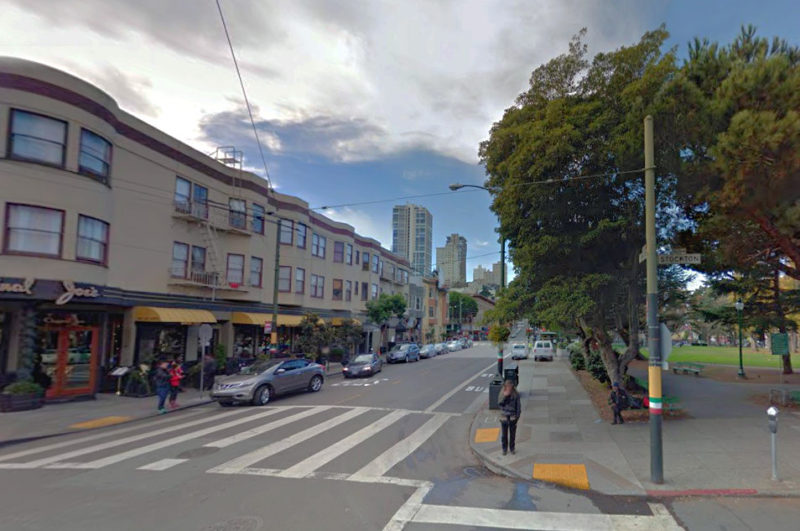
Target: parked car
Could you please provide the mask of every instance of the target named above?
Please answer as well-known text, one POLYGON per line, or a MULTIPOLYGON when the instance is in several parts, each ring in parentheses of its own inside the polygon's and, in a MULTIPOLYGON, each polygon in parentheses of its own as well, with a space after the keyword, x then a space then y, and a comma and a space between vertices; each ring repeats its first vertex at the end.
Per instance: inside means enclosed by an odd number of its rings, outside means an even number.
POLYGON ((219 377, 212 388, 211 398, 219 402, 221 406, 229 406, 238 403, 248 402, 254 405, 265 405, 277 396, 294 391, 305 390, 316 392, 320 391, 324 382, 324 367, 307 359, 290 359, 288 360, 271 360, 259 361, 248 366, 242 367, 238 373, 230 376, 219 377))
POLYGON ((448 351, 446 343, 437 343, 436 345, 435 343, 436 354, 439 355, 446 353, 448 351))
POLYGON ((387 362, 390 363, 400 362, 419 361, 420 357, 420 351, 418 346, 414 343, 404 343, 406 344, 395 345, 387 355, 387 362))
POLYGON ((551 340, 543 340, 541 341, 536 341, 533 348, 533 357, 534 361, 552 361, 555 355, 555 349, 551 340))
POLYGON ((529 355, 529 351, 527 345, 521 343, 517 343, 512 345, 511 351, 512 353, 512 359, 519 360, 528 359, 529 355))
POLYGON ((359 354, 349 362, 347 366, 343 367, 343 374, 345 378, 364 376, 370 376, 381 371, 383 363, 379 357, 373 353, 371 354, 359 354))
POLYGON ((431 358, 437 355, 436 347, 432 344, 428 344, 420 348, 420 358, 431 358))
POLYGON ((455 340, 448 342, 446 346, 449 352, 454 352, 460 350, 461 350, 461 346, 459 342, 455 340))

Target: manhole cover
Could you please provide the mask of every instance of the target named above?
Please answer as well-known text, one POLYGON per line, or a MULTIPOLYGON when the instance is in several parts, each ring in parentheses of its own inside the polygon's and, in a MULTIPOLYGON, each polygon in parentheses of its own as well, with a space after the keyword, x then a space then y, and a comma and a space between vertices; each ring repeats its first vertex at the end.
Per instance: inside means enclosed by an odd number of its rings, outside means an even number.
POLYGON ((208 455, 218 452, 219 448, 209 447, 202 447, 185 451, 178 455, 177 457, 181 459, 186 459, 208 455))
POLYGON ((263 526, 263 521, 257 517, 240 517, 217 523, 203 528, 202 531, 259 531, 263 526))

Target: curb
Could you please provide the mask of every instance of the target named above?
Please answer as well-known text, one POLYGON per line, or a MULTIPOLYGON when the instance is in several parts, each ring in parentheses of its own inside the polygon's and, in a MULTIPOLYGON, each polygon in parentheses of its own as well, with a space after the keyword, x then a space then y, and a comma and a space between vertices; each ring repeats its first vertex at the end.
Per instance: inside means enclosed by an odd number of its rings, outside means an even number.
POLYGON ((516 479, 521 479, 531 481, 541 481, 526 476, 511 468, 498 463, 484 454, 480 449, 476 448, 472 436, 477 418, 487 410, 479 409, 473 416, 468 434, 470 448, 472 452, 484 466, 495 474, 502 475, 516 479))

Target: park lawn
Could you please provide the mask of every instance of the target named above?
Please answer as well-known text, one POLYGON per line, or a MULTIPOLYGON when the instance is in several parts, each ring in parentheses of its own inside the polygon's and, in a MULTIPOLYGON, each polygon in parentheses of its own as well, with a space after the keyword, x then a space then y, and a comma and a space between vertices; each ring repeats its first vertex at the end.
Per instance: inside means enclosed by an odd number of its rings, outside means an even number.
MULTIPOLYGON (((669 358, 669 363, 679 363, 683 362, 731 365, 738 365, 738 347, 720 346, 684 346, 673 348, 669 358)), ((781 356, 772 356, 766 348, 757 352, 751 349, 744 348, 743 353, 743 366, 777 368, 782 366, 781 356)), ((791 356, 793 368, 800 367, 800 354, 795 354, 791 356)), ((647 357, 647 349, 641 349, 642 355, 647 357)))

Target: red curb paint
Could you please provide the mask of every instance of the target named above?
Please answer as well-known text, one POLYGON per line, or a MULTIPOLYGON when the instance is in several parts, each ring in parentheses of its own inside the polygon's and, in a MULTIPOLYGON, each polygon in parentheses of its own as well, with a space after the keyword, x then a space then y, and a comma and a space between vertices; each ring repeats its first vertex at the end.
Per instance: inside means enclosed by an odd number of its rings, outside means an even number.
POLYGON ((755 495, 759 492, 755 489, 689 489, 687 490, 646 490, 648 496, 659 497, 702 496, 746 496, 755 495))

